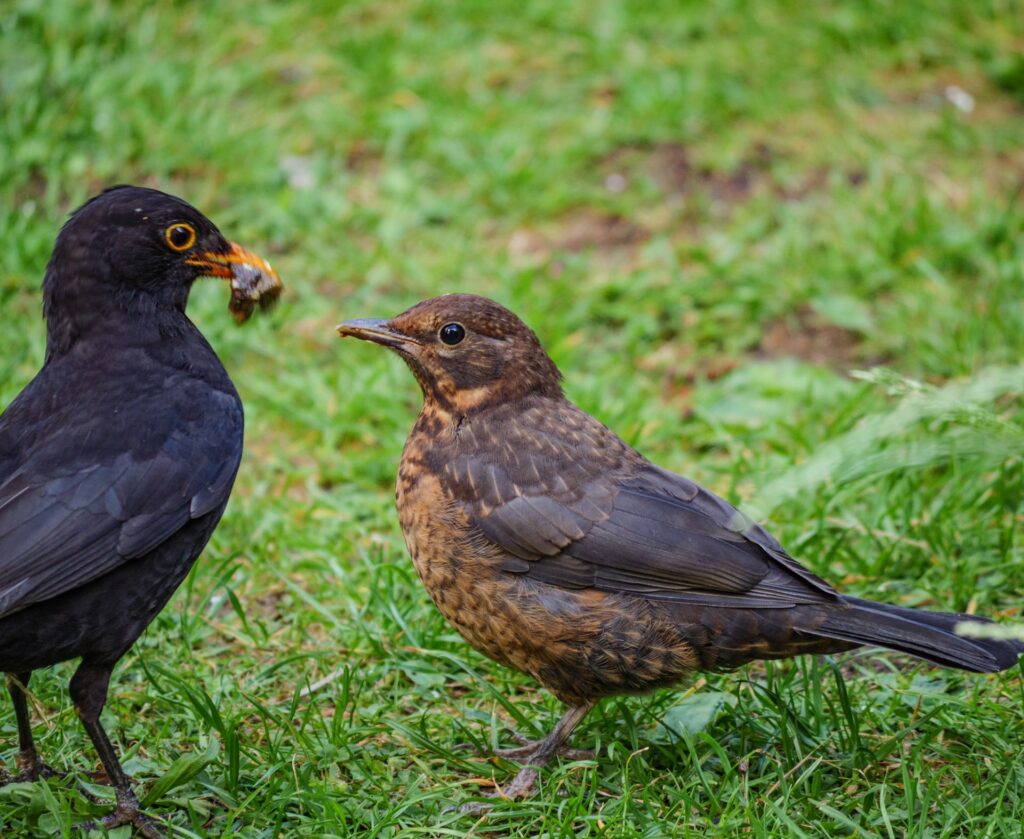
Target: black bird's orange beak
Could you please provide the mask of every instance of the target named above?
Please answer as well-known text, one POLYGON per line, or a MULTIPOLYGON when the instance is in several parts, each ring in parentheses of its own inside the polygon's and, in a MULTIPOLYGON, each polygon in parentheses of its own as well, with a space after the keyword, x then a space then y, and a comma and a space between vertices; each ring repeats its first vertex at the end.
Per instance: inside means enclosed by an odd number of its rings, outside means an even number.
POLYGON ((392 328, 389 321, 378 319, 356 319, 337 324, 336 329, 341 337, 353 337, 373 342, 396 350, 408 352, 412 347, 419 346, 419 342, 404 334, 392 328))
POLYGON ((235 243, 231 243, 230 248, 226 253, 208 251, 186 259, 187 264, 197 267, 205 275, 229 279, 231 284, 231 297, 229 308, 236 320, 241 323, 249 318, 257 305, 265 309, 273 305, 281 294, 283 285, 278 274, 269 262, 235 243))

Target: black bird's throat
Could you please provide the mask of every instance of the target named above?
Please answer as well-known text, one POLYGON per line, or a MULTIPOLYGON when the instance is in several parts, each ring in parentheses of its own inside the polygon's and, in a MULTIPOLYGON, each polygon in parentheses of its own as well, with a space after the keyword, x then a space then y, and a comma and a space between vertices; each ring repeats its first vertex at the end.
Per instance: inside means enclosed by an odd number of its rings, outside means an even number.
POLYGON ((77 271, 73 277, 54 267, 52 259, 43 286, 43 312, 47 327, 46 361, 67 354, 79 340, 87 336, 101 336, 106 339, 116 337, 124 346, 165 342, 186 333, 191 325, 184 313, 192 283, 171 281, 156 287, 129 286, 107 281, 77 271))

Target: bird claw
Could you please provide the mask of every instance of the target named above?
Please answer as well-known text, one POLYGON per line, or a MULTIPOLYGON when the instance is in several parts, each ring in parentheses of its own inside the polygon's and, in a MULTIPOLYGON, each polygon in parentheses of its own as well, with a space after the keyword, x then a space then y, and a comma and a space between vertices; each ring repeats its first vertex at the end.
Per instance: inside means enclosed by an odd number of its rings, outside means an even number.
MULTIPOLYGON (((494 756, 525 763, 529 763, 530 759, 537 750, 541 741, 530 742, 526 741, 520 747, 496 749, 490 753, 494 756)), ((554 754, 570 760, 591 760, 596 758, 596 751, 591 749, 579 749, 563 746, 557 749, 554 754)))
POLYGON ((108 831, 127 824, 133 825, 137 834, 148 839, 165 839, 165 834, 152 820, 142 813, 137 797, 131 790, 126 790, 117 789, 117 805, 113 812, 101 818, 76 825, 76 830, 83 833, 101 829, 108 831))
POLYGON ((19 755, 15 760, 19 771, 13 775, 4 768, 0 768, 0 787, 12 783, 31 783, 44 779, 55 778, 63 780, 70 774, 53 769, 33 755, 29 756, 19 755))
POLYGON ((493 804, 482 801, 471 801, 457 807, 451 806, 445 810, 453 810, 457 809, 459 813, 469 815, 482 815, 487 813, 493 808, 493 804))
MULTIPOLYGON (((568 748, 563 744, 576 726, 595 704, 595 699, 569 707, 549 734, 543 740, 531 741, 514 731, 509 736, 521 744, 518 748, 494 750, 493 755, 517 760, 522 766, 510 784, 503 788, 499 787, 497 793, 485 793, 484 798, 503 798, 509 800, 520 800, 528 797, 533 793, 540 769, 545 766, 555 754, 574 759, 591 759, 596 755, 593 751, 568 748)), ((460 812, 470 814, 486 813, 493 806, 486 801, 467 802, 459 808, 460 812)))
MULTIPOLYGON (((4 768, 0 768, 0 787, 13 783, 32 783, 53 778, 64 781, 72 777, 72 773, 56 770, 46 764, 35 755, 30 756, 20 755, 15 759, 19 772, 13 776, 4 768)), ((79 794, 90 803, 97 804, 104 803, 76 780, 75 785, 79 794)))
POLYGON ((57 778, 62 780, 67 778, 69 774, 52 768, 40 759, 37 754, 19 754, 15 761, 19 771, 18 775, 14 776, 13 780, 17 782, 34 782, 42 779, 57 778))
MULTIPOLYGON (((509 738, 521 745, 517 747, 507 748, 499 748, 491 750, 481 749, 469 742, 456 744, 453 748, 457 750, 474 751, 481 755, 497 757, 524 763, 528 763, 544 741, 543 739, 531 740, 513 729, 509 729, 509 738)), ((591 760, 596 758, 596 751, 588 749, 577 749, 566 746, 560 746, 553 754, 571 760, 591 760)))
MULTIPOLYGON (((516 801, 531 797, 539 774, 536 768, 527 766, 522 768, 512 781, 503 788, 499 787, 497 791, 483 794, 485 798, 516 801)), ((494 805, 486 801, 474 801, 463 804, 458 809, 461 814, 481 815, 490 811, 494 805)))

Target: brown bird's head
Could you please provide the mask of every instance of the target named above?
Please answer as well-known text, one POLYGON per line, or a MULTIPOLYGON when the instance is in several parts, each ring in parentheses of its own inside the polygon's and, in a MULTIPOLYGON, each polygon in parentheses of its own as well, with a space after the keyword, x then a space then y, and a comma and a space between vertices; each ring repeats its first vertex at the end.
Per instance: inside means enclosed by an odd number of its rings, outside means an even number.
POLYGON ((474 295, 450 294, 423 301, 390 320, 363 319, 344 322, 337 327, 339 334, 374 342, 394 350, 405 360, 420 384, 426 399, 460 413, 499 402, 513 402, 534 394, 561 397, 561 375, 533 332, 512 312, 491 300, 474 295))

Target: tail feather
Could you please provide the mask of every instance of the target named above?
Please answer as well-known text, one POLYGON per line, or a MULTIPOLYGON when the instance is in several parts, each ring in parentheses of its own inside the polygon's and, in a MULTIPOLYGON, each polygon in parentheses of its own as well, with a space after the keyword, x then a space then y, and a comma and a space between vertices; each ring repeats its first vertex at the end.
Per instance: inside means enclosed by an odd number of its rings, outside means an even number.
POLYGON ((868 645, 876 645, 907 653, 942 666, 976 672, 998 672, 1014 666, 1024 649, 1021 641, 968 638, 956 634, 955 627, 961 622, 993 623, 986 619, 964 614, 936 612, 905 608, 856 598, 843 598, 850 608, 830 610, 818 626, 804 630, 810 634, 868 645))

